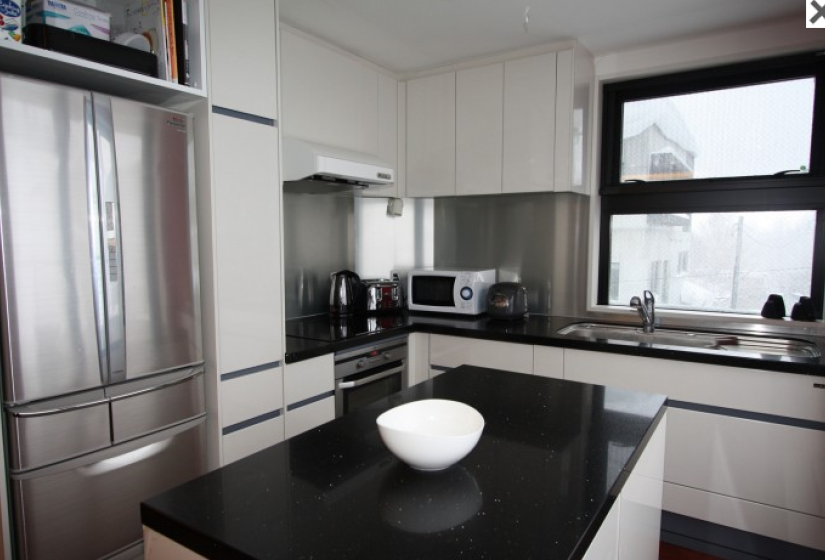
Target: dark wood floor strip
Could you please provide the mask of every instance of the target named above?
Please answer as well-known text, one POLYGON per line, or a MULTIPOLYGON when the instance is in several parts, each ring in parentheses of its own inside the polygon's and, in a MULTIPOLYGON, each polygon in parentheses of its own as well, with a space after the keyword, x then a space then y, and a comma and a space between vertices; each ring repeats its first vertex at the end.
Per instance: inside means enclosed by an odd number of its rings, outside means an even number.
POLYGON ((662 542, 660 546, 659 560, 720 560, 719 558, 691 550, 679 547, 668 543, 662 542))

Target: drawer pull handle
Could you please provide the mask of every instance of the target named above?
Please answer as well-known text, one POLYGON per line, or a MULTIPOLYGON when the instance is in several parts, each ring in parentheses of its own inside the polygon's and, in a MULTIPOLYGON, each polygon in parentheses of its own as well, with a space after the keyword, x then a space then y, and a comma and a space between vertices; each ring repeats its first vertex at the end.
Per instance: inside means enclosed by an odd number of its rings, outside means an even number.
POLYGON ((821 383, 814 383, 813 386, 818 389, 825 389, 825 384, 821 383))

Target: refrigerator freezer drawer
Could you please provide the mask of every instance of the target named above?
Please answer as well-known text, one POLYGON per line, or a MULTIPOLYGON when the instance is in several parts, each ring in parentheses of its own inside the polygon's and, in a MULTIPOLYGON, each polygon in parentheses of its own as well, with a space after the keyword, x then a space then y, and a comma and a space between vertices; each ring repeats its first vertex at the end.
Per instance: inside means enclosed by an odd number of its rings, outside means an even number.
POLYGON ((102 400, 65 398, 48 401, 33 405, 7 409, 7 418, 10 440, 9 444, 10 466, 12 471, 28 470, 48 465, 111 446, 109 402, 102 400))
MULTIPOLYGON (((112 435, 115 445, 200 416, 205 413, 205 397, 203 368, 199 367, 189 371, 159 377, 160 384, 144 390, 139 390, 123 396, 112 396, 112 435)), ((138 384, 125 384, 118 389, 127 389, 138 384)))
POLYGON ((44 469, 37 475, 12 475, 11 482, 17 519, 16 528, 19 556, 23 560, 55 559, 68 560, 86 560, 103 556, 132 545, 142 538, 139 502, 207 472, 204 449, 205 420, 201 419, 154 435, 109 449, 57 467, 44 469))

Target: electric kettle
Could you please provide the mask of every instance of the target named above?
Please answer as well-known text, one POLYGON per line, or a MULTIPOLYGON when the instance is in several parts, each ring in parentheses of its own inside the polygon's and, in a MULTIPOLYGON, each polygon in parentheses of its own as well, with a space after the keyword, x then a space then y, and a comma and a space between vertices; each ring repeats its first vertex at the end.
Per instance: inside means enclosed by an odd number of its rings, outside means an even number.
POLYGON ((363 289, 361 279, 356 273, 348 270, 341 270, 330 275, 331 282, 329 302, 331 315, 340 316, 346 316, 361 313, 359 307, 363 301, 362 293, 363 289))

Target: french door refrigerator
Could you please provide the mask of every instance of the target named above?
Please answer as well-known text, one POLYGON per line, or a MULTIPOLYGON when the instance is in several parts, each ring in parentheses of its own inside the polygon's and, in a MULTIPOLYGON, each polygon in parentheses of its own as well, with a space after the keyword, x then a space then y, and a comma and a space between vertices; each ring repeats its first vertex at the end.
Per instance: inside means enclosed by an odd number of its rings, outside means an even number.
POLYGON ((191 132, 193 124, 188 115, 94 93, 0 74, 0 273, 4 425, 15 557, 26 559, 87 559, 113 556, 125 559, 141 551, 140 501, 205 472, 205 405, 201 340, 191 132))

